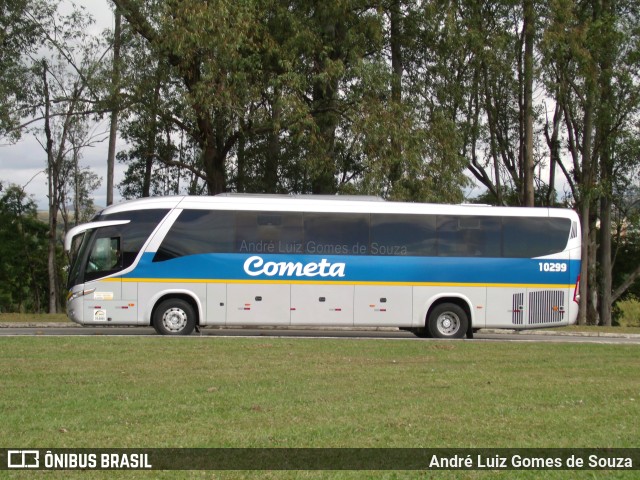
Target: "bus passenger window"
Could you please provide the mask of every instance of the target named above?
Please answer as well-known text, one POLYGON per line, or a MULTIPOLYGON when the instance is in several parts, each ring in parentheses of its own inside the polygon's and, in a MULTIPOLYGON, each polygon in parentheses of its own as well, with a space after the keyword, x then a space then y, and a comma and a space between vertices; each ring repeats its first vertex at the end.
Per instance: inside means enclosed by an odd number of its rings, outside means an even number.
POLYGON ((242 211, 236 213, 236 225, 235 252, 242 253, 261 253, 265 254, 302 253, 303 237, 303 228, 302 213, 296 212, 268 212, 242 211))
POLYGON ((499 217, 438 216, 438 255, 448 257, 498 257, 502 255, 501 221, 499 217))
POLYGON ((504 217, 503 222, 504 256, 510 258, 535 258, 561 252, 566 248, 571 229, 571 220, 567 218, 525 217, 504 217))
POLYGON ((400 256, 436 256, 436 215, 394 214, 371 214, 371 255, 400 256))
POLYGON ((319 255, 367 255, 369 251, 369 214, 357 213, 304 213, 304 245, 305 253, 319 255))
POLYGON ((163 240, 152 262, 159 262, 190 255, 213 253, 228 253, 233 251, 235 230, 236 226, 235 212, 224 211, 194 210, 184 210, 175 222, 163 240))

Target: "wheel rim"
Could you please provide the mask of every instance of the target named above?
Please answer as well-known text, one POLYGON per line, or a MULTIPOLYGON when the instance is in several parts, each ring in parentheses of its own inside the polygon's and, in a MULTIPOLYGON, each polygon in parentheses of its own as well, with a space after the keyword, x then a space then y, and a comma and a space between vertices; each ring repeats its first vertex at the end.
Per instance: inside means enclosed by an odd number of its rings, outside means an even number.
POLYGON ((460 319, 455 313, 451 312, 444 312, 437 318, 436 325, 437 329, 439 333, 446 336, 450 336, 454 335, 459 331, 461 323, 460 319))
POLYGON ((187 314, 184 310, 175 307, 167 310, 164 314, 162 318, 162 323, 166 330, 172 332, 179 332, 185 328, 188 322, 187 314))

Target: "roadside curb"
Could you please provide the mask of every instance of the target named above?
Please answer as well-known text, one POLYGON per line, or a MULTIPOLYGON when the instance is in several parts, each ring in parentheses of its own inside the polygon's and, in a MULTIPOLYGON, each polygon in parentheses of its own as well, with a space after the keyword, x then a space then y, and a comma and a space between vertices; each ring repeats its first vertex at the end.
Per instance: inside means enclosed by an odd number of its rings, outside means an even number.
POLYGON ((534 329, 530 330, 495 329, 481 329, 479 333, 496 334, 507 334, 530 335, 568 336, 583 337, 597 337, 620 338, 640 338, 640 334, 603 332, 573 332, 561 331, 539 330, 534 329))
POLYGON ((0 322, 0 328, 45 328, 54 327, 63 328, 75 327, 80 326, 74 323, 60 322, 0 322))

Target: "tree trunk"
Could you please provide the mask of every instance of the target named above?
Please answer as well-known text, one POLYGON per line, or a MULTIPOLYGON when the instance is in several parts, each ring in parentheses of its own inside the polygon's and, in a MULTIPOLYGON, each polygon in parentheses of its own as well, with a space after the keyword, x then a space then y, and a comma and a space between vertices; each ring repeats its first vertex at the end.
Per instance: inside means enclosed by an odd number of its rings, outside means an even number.
MULTIPOLYGON (((600 98, 597 122, 597 135, 599 148, 601 197, 600 202, 600 297, 599 301, 600 313, 600 324, 610 326, 612 322, 612 284, 611 217, 613 188, 612 135, 612 111, 615 101, 612 97, 612 72, 614 48, 602 48, 599 52, 601 56, 599 61, 600 73, 599 77, 600 91, 600 98)), ((601 0, 601 9, 600 13, 602 33, 601 38, 613 38, 612 31, 613 27, 611 17, 612 6, 609 0, 601 0)))
POLYGON ((336 147, 336 132, 339 124, 338 101, 338 91, 339 81, 335 74, 330 71, 332 63, 341 60, 341 47, 347 33, 343 18, 336 18, 326 11, 328 3, 319 2, 322 7, 316 8, 314 12, 314 20, 321 32, 322 40, 325 44, 325 49, 316 53, 314 69, 314 77, 312 81, 312 113, 317 129, 318 141, 314 153, 315 164, 311 168, 311 189, 313 194, 334 194, 337 190, 336 174, 337 168, 336 147))
MULTIPOLYGON (((559 128, 562 116, 562 109, 558 102, 556 104, 553 119, 553 129, 551 133, 549 133, 549 124, 548 117, 545 126, 545 131, 544 133, 549 150, 550 160, 549 184, 547 194, 546 203, 548 207, 552 207, 556 200, 555 182, 556 172, 556 167, 560 160, 560 153, 561 145, 559 139, 559 128)), ((556 99, 558 96, 556 93, 556 99)))
MULTIPOLYGON (((390 4, 390 43, 392 72, 391 89, 391 99, 394 105, 399 107, 402 102, 402 87, 403 65, 402 53, 401 0, 390 4)), ((395 183, 401 180, 403 173, 402 150, 402 144, 399 140, 397 131, 392 131, 390 137, 392 156, 390 164, 389 181, 392 188, 395 183)))
POLYGON ((215 195, 226 191, 225 156, 220 154, 220 152, 212 145, 208 142, 203 143, 205 144, 200 143, 202 150, 202 156, 206 177, 207 190, 209 195, 215 195))
POLYGON ((587 325, 587 308, 588 286, 588 264, 587 260, 589 255, 589 202, 584 200, 580 206, 580 215, 582 227, 581 250, 581 255, 582 261, 581 263, 579 293, 580 297, 579 304, 578 324, 583 325, 587 325))
POLYGON ((622 294, 624 294, 627 290, 635 281, 640 275, 640 264, 636 269, 626 277, 622 284, 612 293, 611 299, 612 303, 618 300, 622 294))
POLYGON ((53 149, 53 141, 50 123, 50 106, 49 89, 47 76, 48 68, 47 62, 43 60, 42 65, 43 90, 45 102, 44 127, 46 139, 46 144, 45 148, 47 157, 49 222, 48 241, 48 261, 49 307, 49 313, 54 314, 58 313, 59 309, 57 275, 56 248, 57 221, 58 209, 57 197, 58 187, 58 167, 55 160, 53 149))
POLYGON ((600 321, 602 325, 610 326, 612 323, 612 283, 611 232, 611 201, 606 192, 600 199, 600 266, 601 284, 600 288, 601 296, 599 300, 600 314, 600 321))
POLYGON ((402 99, 402 77, 403 73, 402 46, 401 36, 402 32, 401 25, 401 12, 400 10, 401 2, 397 1, 392 3, 390 7, 390 44, 391 54, 392 76, 392 100, 397 103, 400 103, 402 99))
POLYGON ((237 152, 236 155, 237 162, 236 185, 235 183, 236 192, 241 193, 246 193, 246 181, 247 177, 246 172, 246 165, 247 161, 246 154, 246 138, 243 133, 241 133, 238 140, 237 152))
POLYGON ((107 184, 106 201, 107 205, 113 204, 114 198, 114 183, 115 155, 119 106, 119 97, 118 93, 119 87, 119 67, 120 55, 121 33, 121 15, 119 9, 116 4, 115 13, 115 18, 113 54, 112 89, 113 89, 112 98, 109 141, 107 163, 107 184))
POLYGON ((524 42, 525 46, 524 59, 524 112, 523 167, 524 193, 523 206, 533 207, 535 202, 534 189, 534 177, 533 138, 533 80, 534 74, 533 70, 534 54, 535 26, 535 9, 533 4, 533 0, 523 0, 524 20, 524 42))
POLYGON ((600 323, 598 301, 599 301, 598 278, 597 238, 598 239, 596 224, 597 220, 596 213, 596 207, 592 204, 590 208, 589 235, 589 254, 587 258, 588 279, 587 316, 587 324, 592 325, 597 325, 600 323))
POLYGON ((280 161, 281 154, 279 125, 281 121, 280 92, 279 87, 274 87, 274 93, 271 108, 271 128, 268 133, 267 146, 267 156, 265 160, 264 183, 264 189, 265 193, 278 193, 278 168, 280 161))
POLYGON ((157 107, 159 99, 161 84, 159 72, 156 79, 156 84, 154 89, 153 102, 151 110, 151 119, 148 134, 148 138, 146 147, 145 162, 145 168, 143 180, 142 197, 149 197, 151 193, 151 181, 154 159, 157 155, 156 153, 157 107))
POLYGON ((591 249, 592 229, 591 199, 594 191, 594 179, 592 151, 593 123, 594 99, 594 82, 587 77, 587 88, 584 112, 584 126, 581 156, 582 164, 581 218, 582 226, 582 255, 580 292, 579 323, 583 325, 593 323, 593 292, 597 292, 597 287, 595 283, 595 251, 591 249))

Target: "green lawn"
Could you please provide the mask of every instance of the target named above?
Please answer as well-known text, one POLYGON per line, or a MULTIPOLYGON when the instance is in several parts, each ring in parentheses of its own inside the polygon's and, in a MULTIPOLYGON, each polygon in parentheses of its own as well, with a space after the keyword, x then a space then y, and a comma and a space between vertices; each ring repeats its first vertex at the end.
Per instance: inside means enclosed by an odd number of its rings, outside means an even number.
POLYGON ((0 323, 31 323, 36 322, 40 323, 59 322, 71 322, 65 314, 30 314, 8 313, 0 313, 0 323))
MULTIPOLYGON (((6 446, 23 448, 130 447, 484 447, 637 447, 640 436, 640 350, 634 345, 450 342, 397 340, 286 339, 197 337, 188 338, 76 337, 63 338, 15 337, 0 339, 0 373, 2 381, 0 437, 6 446)), ((438 475, 453 478, 536 478, 533 472, 445 472, 438 475)), ((420 472, 336 472, 334 478, 425 478, 420 472)), ((607 473, 616 478, 634 478, 617 472, 544 472, 554 478, 593 478, 607 473)), ((323 478, 328 472, 272 472, 273 478, 323 478)), ((240 472, 190 472, 196 478, 237 478, 240 472)), ((186 472, 151 472, 148 477, 181 478, 186 472)), ((47 478, 67 478, 70 472, 47 472, 47 478)), ((110 478, 114 472, 92 472, 95 478, 110 478)), ((261 479, 266 472, 254 475, 249 472, 242 475, 261 479)))
MULTIPOLYGON (((554 331, 562 333, 573 333, 612 334, 636 334, 640 335, 640 328, 636 327, 629 327, 611 326, 607 327, 603 326, 577 325, 572 325, 572 326, 542 329, 545 331, 554 331)), ((530 331, 534 332, 537 330, 532 330, 530 331)))

